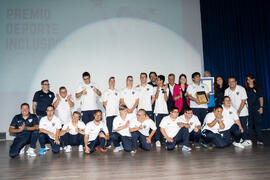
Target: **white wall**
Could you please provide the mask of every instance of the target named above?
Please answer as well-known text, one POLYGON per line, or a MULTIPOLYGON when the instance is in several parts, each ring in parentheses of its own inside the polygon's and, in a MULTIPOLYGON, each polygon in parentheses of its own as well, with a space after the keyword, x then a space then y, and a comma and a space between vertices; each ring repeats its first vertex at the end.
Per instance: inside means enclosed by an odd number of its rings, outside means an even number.
MULTIPOLYGON (((137 1, 129 0, 83 0, 79 1, 67 0, 50 1, 34 0, 16 0, 10 1, 4 0, 0 8, 0 82, 1 86, 0 93, 2 100, 0 111, 2 115, 0 122, 0 132, 7 132, 9 124, 13 116, 19 112, 19 105, 23 102, 31 103, 34 92, 40 89, 40 81, 45 78, 50 80, 51 88, 55 93, 61 85, 66 86, 73 95, 81 79, 82 71, 90 71, 93 81, 97 83, 102 91, 106 88, 109 76, 116 76, 116 85, 119 90, 125 86, 125 79, 127 75, 134 75, 134 84, 139 83, 139 73, 155 71, 159 74, 167 75, 172 72, 178 77, 181 73, 186 73, 190 82, 190 74, 195 71, 202 72, 202 43, 199 0, 141 0, 137 1)), ((78 107, 78 101, 75 106, 78 107)))

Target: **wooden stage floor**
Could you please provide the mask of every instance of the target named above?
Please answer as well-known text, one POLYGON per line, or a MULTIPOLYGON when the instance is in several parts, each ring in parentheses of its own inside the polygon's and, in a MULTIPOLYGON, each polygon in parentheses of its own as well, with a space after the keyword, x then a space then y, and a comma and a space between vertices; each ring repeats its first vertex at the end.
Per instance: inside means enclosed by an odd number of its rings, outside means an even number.
POLYGON ((207 150, 203 148, 184 153, 179 149, 172 151, 166 151, 163 147, 158 149, 154 147, 152 151, 146 152, 140 150, 134 155, 126 152, 114 153, 110 150, 106 153, 96 152, 90 155, 86 155, 76 149, 70 153, 66 153, 62 151, 58 154, 54 154, 50 151, 43 156, 31 157, 27 157, 26 155, 20 156, 14 159, 9 158, 8 152, 11 141, 0 142, 0 180, 11 179, 65 179, 63 180, 75 179, 79 180, 86 179, 99 179, 103 180, 110 179, 138 179, 142 180, 149 179, 164 179, 168 180, 173 179, 215 179, 213 180, 222 179, 258 179, 256 180, 270 179, 270 147, 253 145, 253 147, 247 148, 242 150, 238 148, 230 147, 223 149, 215 149, 207 150))

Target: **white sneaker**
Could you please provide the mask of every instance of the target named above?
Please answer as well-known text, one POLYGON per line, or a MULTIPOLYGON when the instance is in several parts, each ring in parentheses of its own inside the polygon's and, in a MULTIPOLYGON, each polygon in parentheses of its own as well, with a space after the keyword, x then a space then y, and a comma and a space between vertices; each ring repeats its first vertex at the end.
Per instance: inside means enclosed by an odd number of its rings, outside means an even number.
POLYGON ((19 155, 23 155, 25 151, 24 152, 25 148, 25 145, 20 151, 19 155))
POLYGON ((232 143, 235 147, 244 148, 244 147, 245 146, 240 143, 234 142, 232 143))
POLYGON ((45 150, 48 151, 50 149, 46 144, 45 146, 45 150))
POLYGON ((262 141, 257 141, 257 145, 264 145, 262 141))
POLYGON ((66 154, 67 153, 72 151, 72 147, 69 145, 68 145, 65 150, 66 154))
POLYGON ((246 141, 242 142, 242 145, 245 146, 252 146, 252 141, 250 140, 244 140, 246 141))
POLYGON ((161 145, 160 141, 156 141, 155 145, 156 143, 156 147, 161 147, 161 145))
POLYGON ((182 147, 182 151, 187 152, 193 150, 191 148, 184 145, 182 147))
POLYGON ((129 153, 134 154, 138 151, 137 150, 133 150, 129 153))
POLYGON ((115 147, 113 151, 114 152, 119 152, 123 149, 119 146, 117 147, 115 147))
POLYGON ((34 151, 36 150, 30 147, 27 151, 27 155, 34 157, 36 156, 36 153, 34 151))
POLYGON ((79 145, 78 151, 81 152, 83 152, 84 151, 83 146, 84 145, 79 145))

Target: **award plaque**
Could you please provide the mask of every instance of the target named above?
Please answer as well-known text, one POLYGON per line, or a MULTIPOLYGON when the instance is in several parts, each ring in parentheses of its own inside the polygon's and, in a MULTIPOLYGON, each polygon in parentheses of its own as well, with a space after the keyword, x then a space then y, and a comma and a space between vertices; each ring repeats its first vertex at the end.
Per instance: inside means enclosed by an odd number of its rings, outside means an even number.
POLYGON ((211 94, 215 93, 214 92, 214 77, 202 77, 200 81, 201 83, 207 85, 210 95, 211 94))
POLYGON ((196 94, 196 96, 199 102, 199 104, 207 104, 208 103, 208 99, 206 95, 205 91, 198 91, 196 94))

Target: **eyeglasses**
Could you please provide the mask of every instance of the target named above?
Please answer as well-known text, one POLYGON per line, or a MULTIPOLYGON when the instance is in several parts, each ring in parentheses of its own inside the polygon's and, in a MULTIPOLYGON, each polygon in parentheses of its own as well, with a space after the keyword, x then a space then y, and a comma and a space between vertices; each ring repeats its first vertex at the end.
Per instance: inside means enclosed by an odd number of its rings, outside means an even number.
POLYGON ((47 86, 51 85, 49 83, 47 84, 42 84, 46 86, 47 86))

